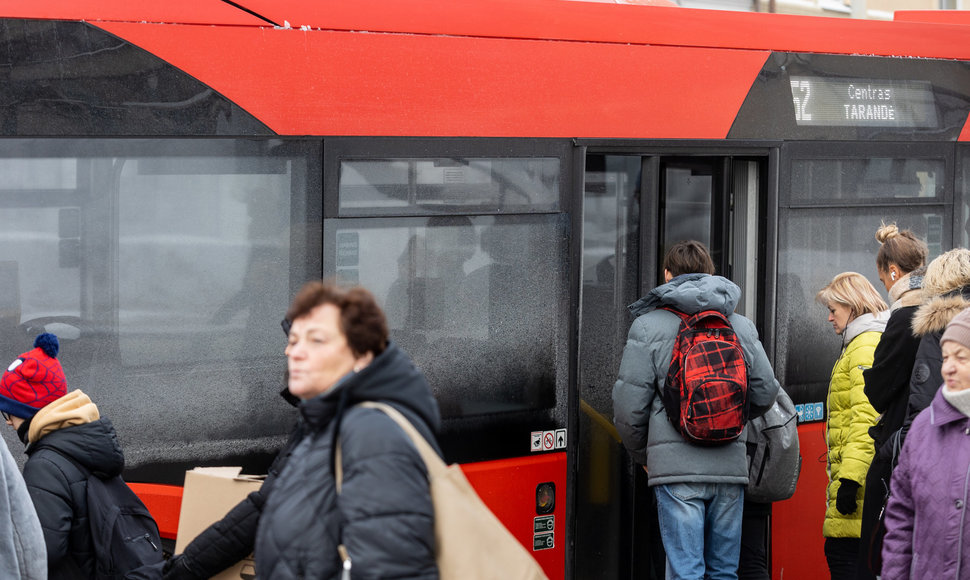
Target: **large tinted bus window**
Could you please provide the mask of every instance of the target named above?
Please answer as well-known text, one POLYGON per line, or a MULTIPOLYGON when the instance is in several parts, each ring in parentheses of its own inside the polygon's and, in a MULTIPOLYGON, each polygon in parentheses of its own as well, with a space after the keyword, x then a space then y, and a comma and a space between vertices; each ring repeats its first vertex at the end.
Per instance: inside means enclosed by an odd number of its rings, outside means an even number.
POLYGON ((125 445, 129 466, 170 461, 202 462, 249 451, 288 431, 293 413, 276 395, 283 386, 285 339, 279 325, 289 299, 291 273, 305 278, 308 267, 304 226, 306 202, 315 148, 275 141, 215 140, 112 141, 108 140, 0 140, 0 160, 6 178, 0 184, 0 267, 7 290, 0 304, 4 332, 0 334, 0 356, 7 362, 28 348, 35 335, 47 329, 62 338, 62 359, 70 386, 86 391, 113 420, 125 445))
POLYGON ((781 200, 779 212, 779 247, 777 297, 776 368, 783 369, 784 385, 796 403, 814 403, 803 420, 824 420, 823 404, 831 369, 843 344, 827 321, 827 309, 814 301, 815 294, 838 273, 851 270, 865 275, 884 298, 888 298, 876 271, 875 260, 879 245, 874 236, 881 223, 895 222, 901 229, 911 229, 928 243, 931 259, 947 249, 949 229, 948 188, 952 182, 953 148, 927 144, 863 143, 856 144, 804 143, 784 146, 789 181, 781 189, 790 197, 781 200))
POLYGON ((842 345, 840 337, 834 334, 831 324, 827 322, 828 310, 815 302, 815 294, 837 274, 846 271, 856 271, 866 276, 876 289, 886 298, 885 288, 878 279, 875 260, 879 245, 874 236, 882 221, 896 222, 901 229, 910 229, 928 241, 931 249, 931 258, 939 253, 943 219, 943 206, 896 206, 889 207, 796 209, 789 211, 780 224, 781 243, 778 264, 778 318, 776 358, 776 368, 784 369, 784 387, 798 403, 814 403, 824 401, 832 366, 837 358, 842 345))
POLYGON ((387 312, 392 337, 409 352, 428 377, 445 417, 453 417, 551 408, 556 405, 557 386, 564 387, 567 376, 567 322, 563 308, 566 298, 565 217, 557 214, 525 216, 448 216, 370 219, 337 219, 325 221, 325 243, 336 249, 324 258, 325 273, 344 281, 361 284, 375 293, 387 312))

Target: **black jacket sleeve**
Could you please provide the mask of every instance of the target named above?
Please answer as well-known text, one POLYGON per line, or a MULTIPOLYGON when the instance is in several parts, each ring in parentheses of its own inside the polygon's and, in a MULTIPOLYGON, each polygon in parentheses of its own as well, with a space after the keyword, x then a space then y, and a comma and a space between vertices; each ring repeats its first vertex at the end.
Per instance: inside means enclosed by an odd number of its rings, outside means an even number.
POLYGON ((905 397, 908 391, 910 375, 913 367, 920 339, 913 335, 911 328, 912 315, 914 307, 900 309, 893 313, 888 322, 874 353, 873 365, 864 371, 865 383, 864 392, 876 411, 883 414, 889 410, 893 403, 905 397))
POLYGON ((887 459, 892 455, 892 440, 903 425, 907 415, 910 393, 910 381, 921 339, 913 335, 911 325, 916 306, 901 308, 893 312, 875 351, 872 367, 863 372, 865 383, 864 392, 875 410, 881 415, 877 424, 868 431, 873 438, 877 453, 887 459))
POLYGON ((271 466, 266 479, 260 489, 251 493, 220 520, 211 525, 186 546, 183 554, 173 557, 165 568, 164 580, 202 580, 212 577, 241 560, 253 552, 258 524, 263 507, 276 479, 288 460, 294 448, 302 437, 302 429, 298 426, 291 434, 286 444, 271 466))

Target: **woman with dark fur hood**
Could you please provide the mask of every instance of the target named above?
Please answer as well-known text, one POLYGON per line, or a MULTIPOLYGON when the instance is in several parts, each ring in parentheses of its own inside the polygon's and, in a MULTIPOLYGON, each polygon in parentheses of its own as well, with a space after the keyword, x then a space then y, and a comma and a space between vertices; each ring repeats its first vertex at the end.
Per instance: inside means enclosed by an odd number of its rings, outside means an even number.
POLYGON ((970 305, 970 249, 956 248, 937 257, 929 263, 923 282, 923 302, 913 318, 913 333, 921 338, 910 381, 910 392, 907 416, 902 429, 895 436, 895 449, 900 449, 910 425, 917 414, 929 405, 937 391, 943 383, 940 338, 948 323, 961 311, 970 305))

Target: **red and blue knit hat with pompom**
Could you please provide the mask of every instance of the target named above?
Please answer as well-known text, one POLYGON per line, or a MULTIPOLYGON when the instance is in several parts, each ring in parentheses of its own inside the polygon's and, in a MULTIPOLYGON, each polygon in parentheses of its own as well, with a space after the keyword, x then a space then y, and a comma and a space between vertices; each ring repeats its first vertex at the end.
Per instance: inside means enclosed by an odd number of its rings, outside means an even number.
POLYGON ((33 349, 24 353, 7 368, 0 381, 0 409, 8 414, 25 419, 32 418, 37 411, 67 393, 67 382, 61 365, 56 357, 59 350, 59 341, 55 335, 45 332, 35 339, 33 349))

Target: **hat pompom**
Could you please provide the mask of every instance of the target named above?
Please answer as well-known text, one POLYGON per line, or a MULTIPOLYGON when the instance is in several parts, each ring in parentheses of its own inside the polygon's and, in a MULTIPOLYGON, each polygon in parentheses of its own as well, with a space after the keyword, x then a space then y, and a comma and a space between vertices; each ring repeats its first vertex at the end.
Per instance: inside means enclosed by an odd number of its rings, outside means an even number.
POLYGON ((59 342, 57 336, 48 332, 38 335, 34 342, 34 346, 35 348, 39 347, 48 356, 55 359, 59 351, 59 342))

